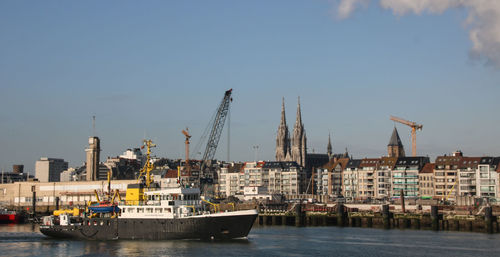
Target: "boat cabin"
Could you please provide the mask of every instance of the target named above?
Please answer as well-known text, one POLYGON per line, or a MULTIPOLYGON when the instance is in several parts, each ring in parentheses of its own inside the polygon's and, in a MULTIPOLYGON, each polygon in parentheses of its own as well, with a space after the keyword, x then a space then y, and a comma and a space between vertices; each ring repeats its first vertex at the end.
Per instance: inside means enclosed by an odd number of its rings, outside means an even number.
POLYGON ((188 188, 177 187, 173 188, 169 188, 158 190, 144 192, 144 201, 142 201, 137 204, 132 204, 120 205, 119 207, 121 211, 120 218, 176 218, 192 216, 202 211, 203 208, 200 197, 200 190, 197 188, 188 188))

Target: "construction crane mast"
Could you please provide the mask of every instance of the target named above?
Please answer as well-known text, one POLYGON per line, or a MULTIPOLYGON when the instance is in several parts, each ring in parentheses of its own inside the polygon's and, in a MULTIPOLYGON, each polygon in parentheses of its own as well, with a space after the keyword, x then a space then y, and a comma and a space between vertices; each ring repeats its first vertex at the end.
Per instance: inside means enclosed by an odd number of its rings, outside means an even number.
POLYGON ((416 156, 417 155, 416 146, 416 131, 419 130, 421 131, 424 125, 418 124, 415 122, 408 121, 394 116, 390 116, 390 120, 406 125, 412 128, 411 137, 412 135, 412 156, 416 156))
POLYGON ((213 179, 212 171, 207 171, 207 163, 214 159, 216 151, 221 135, 229 109, 232 99, 231 97, 232 89, 228 89, 225 93, 223 98, 217 110, 217 112, 213 121, 212 128, 208 140, 205 151, 202 158, 201 163, 201 167, 200 182, 206 182, 211 183, 206 179, 213 179))

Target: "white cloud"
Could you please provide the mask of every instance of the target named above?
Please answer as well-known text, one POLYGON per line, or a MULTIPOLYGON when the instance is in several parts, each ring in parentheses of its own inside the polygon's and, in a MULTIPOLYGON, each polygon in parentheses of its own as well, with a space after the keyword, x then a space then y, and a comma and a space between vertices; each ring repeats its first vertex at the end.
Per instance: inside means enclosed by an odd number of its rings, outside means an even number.
MULTIPOLYGON (((440 14, 451 8, 464 8, 467 12, 468 16, 464 23, 465 28, 469 30, 469 37, 473 45, 470 51, 471 55, 476 58, 484 58, 487 63, 500 68, 500 0, 379 0, 379 4, 383 8, 391 10, 395 15, 402 16, 411 13, 419 15, 425 13, 436 14, 440 14)), ((341 0, 338 6, 338 17, 342 19, 348 18, 356 8, 362 4, 368 4, 369 0, 341 0)))
POLYGON ((348 18, 355 9, 360 6, 366 6, 369 2, 371 0, 341 0, 341 1, 338 6, 338 10, 337 14, 339 19, 343 19, 348 18))

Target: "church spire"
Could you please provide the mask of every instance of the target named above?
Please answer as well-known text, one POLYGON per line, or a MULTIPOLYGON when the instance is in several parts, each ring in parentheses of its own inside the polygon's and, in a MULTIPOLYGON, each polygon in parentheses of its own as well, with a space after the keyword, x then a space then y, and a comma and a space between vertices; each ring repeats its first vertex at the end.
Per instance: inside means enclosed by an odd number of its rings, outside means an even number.
POLYGON ((300 99, 300 95, 298 98, 297 114, 296 118, 296 122, 295 126, 300 125, 301 127, 303 126, 301 116, 301 112, 300 99))
POLYGON ((395 126, 388 144, 388 156, 391 157, 404 157, 405 155, 404 148, 400 138, 397 130, 395 126))
POLYGON ((292 160, 296 162, 301 166, 306 168, 306 157, 307 153, 306 142, 306 135, 304 127, 302 122, 301 115, 300 97, 298 97, 297 113, 296 120, 293 133, 291 151, 292 156, 292 160))
POLYGON ((327 154, 329 158, 330 160, 332 156, 332 150, 331 137, 329 132, 328 141, 327 150, 327 154))
POLYGON ((286 125, 286 119, 285 112, 284 97, 282 99, 281 119, 280 126, 283 125, 287 126, 286 125))
POLYGON ((282 101, 281 120, 278 129, 276 141, 276 160, 279 161, 286 161, 287 157, 289 160, 290 151, 290 144, 289 133, 288 128, 286 122, 285 107, 284 102, 284 98, 283 96, 282 101))

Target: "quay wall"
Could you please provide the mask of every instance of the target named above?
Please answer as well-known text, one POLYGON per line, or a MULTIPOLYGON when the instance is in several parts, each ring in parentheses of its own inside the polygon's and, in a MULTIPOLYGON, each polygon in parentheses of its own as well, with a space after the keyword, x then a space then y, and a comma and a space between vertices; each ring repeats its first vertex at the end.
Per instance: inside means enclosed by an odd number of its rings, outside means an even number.
MULTIPOLYGON (((108 185, 107 181, 84 181, 62 182, 40 182, 34 181, 32 182, 17 182, 9 184, 0 184, 0 205, 13 210, 28 210, 32 207, 33 191, 35 192, 36 202, 36 211, 39 213, 49 212, 55 209, 56 201, 58 197, 60 206, 82 206, 89 201, 96 201, 94 190, 101 192, 108 192, 108 185)), ((118 190, 123 198, 125 195, 127 184, 136 183, 138 180, 113 180, 111 183, 111 190, 118 190)))
POLYGON ((304 205, 298 205, 294 208, 286 211, 261 209, 258 217, 255 222, 255 226, 325 226, 358 227, 388 229, 407 229, 445 231, 459 231, 493 233, 500 233, 500 221, 499 216, 494 216, 492 207, 485 207, 482 214, 468 215, 463 215, 449 214, 445 211, 439 210, 438 206, 430 206, 430 212, 408 213, 403 213, 399 211, 394 211, 395 208, 388 205, 381 205, 380 210, 375 212, 369 211, 360 211, 356 209, 349 208, 341 204, 340 206, 329 207, 314 210, 304 205))

